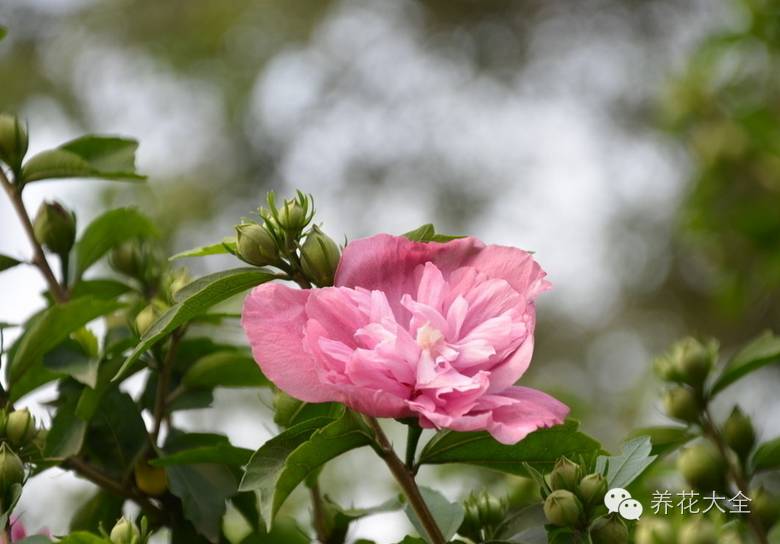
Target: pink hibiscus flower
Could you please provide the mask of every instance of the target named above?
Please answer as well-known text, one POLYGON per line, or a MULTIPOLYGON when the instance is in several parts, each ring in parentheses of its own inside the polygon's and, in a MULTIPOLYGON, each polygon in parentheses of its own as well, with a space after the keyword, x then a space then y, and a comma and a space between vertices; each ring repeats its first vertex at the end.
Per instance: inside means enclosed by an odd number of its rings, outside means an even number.
POLYGON ((569 408, 541 391, 514 385, 529 366, 533 352, 536 296, 550 287, 545 274, 529 253, 515 248, 486 245, 471 236, 443 243, 423 243, 388 235, 379 235, 351 242, 344 251, 336 273, 334 287, 304 290, 273 283, 257 286, 246 299, 241 320, 256 360, 268 378, 289 395, 308 402, 339 401, 362 413, 378 417, 417 417, 421 426, 467 431, 486 430, 501 443, 514 444, 536 429, 562 423, 569 408))

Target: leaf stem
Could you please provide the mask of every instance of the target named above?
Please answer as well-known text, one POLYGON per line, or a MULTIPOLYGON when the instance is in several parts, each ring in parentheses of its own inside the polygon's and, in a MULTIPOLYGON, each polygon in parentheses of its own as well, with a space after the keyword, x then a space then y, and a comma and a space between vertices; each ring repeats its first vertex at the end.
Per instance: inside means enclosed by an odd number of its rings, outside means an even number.
POLYGON ((0 182, 5 190, 15 210, 25 232, 32 246, 33 252, 33 257, 31 262, 41 273, 46 281, 50 291, 55 301, 59 303, 66 302, 69 297, 67 291, 57 280, 44 254, 42 247, 35 237, 33 225, 22 198, 21 192, 8 178, 0 167, 0 182))
POLYGON ((170 383, 173 365, 180 339, 183 335, 183 329, 178 329, 172 334, 170 343, 166 354, 158 373, 158 378, 153 411, 153 427, 150 434, 151 442, 156 445, 164 417, 165 418, 167 403, 166 401, 169 393, 170 383))
POLYGON ((313 483, 309 485, 310 494, 312 503, 312 509, 313 525, 319 542, 323 544, 327 544, 329 537, 323 502, 318 483, 315 478, 313 483))
POLYGON ((423 526, 431 543, 436 544, 446 544, 446 540, 443 535, 434 518, 423 498, 417 485, 412 472, 396 454, 389 440, 376 419, 365 415, 365 419, 373 431, 377 442, 376 451, 385 462, 398 483, 401 487, 423 526))

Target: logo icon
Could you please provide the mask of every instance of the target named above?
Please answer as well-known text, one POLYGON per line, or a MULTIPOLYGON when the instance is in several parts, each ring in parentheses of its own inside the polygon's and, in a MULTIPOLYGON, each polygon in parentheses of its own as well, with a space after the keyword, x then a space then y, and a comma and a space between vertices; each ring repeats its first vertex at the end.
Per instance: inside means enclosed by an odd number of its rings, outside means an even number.
POLYGON ((635 520, 639 519, 643 512, 643 507, 640 502, 632 498, 630 494, 627 490, 620 488, 613 488, 608 491, 604 498, 604 503, 610 513, 617 513, 626 520, 635 520))

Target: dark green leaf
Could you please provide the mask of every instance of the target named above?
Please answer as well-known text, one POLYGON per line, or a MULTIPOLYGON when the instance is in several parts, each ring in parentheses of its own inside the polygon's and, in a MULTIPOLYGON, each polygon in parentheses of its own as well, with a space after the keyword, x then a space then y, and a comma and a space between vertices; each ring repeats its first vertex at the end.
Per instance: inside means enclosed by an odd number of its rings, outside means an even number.
POLYGON ((16 259, 6 255, 0 253, 0 272, 11 268, 16 266, 22 262, 16 259))
POLYGON ((113 526, 122 515, 122 510, 124 502, 124 498, 118 497, 113 494, 103 490, 100 490, 88 500, 76 511, 71 519, 70 526, 70 531, 86 531, 97 532, 101 526, 107 531, 110 531, 113 526))
MULTIPOLYGON (((458 503, 453 503, 449 501, 437 491, 426 487, 420 486, 420 492, 437 525, 447 541, 454 536, 463 521, 465 514, 463 506, 458 503)), ((420 535, 427 535, 421 522, 411 505, 407 504, 404 510, 407 516, 420 535)))
POLYGON ((266 270, 255 268, 239 268, 209 275, 192 282, 177 293, 177 297, 180 302, 168 309, 146 332, 139 343, 127 359, 115 378, 119 379, 145 351, 172 332, 179 326, 186 323, 194 317, 201 315, 214 305, 259 284, 275 279, 276 275, 266 270))
POLYGON ((206 256, 220 254, 236 254, 236 241, 234 237, 225 237, 222 242, 195 248, 178 253, 169 258, 170 261, 182 258, 206 256))
POLYGON ((67 339, 45 355, 43 359, 43 364, 46 369, 61 375, 67 375, 82 383, 94 389, 97 379, 99 362, 100 361, 84 353, 84 350, 78 342, 71 339, 67 339))
POLYGON ((753 456, 752 460, 753 466, 756 471, 769 470, 780 468, 780 436, 764 443, 759 446, 753 456))
POLYGON ((632 431, 629 438, 634 438, 644 436, 648 436, 652 444, 651 454, 656 455, 663 455, 677 449, 697 436, 687 428, 675 426, 658 426, 642 428, 632 431))
POLYGON ((206 463, 221 464, 233 466, 243 466, 249 461, 253 453, 252 450, 236 447, 229 444, 219 444, 217 445, 203 446, 191 449, 181 451, 152 460, 150 464, 154 466, 164 466, 206 463))
POLYGON ((713 385, 711 391, 713 396, 744 376, 769 364, 780 362, 780 338, 772 333, 767 331, 738 352, 729 362, 713 385))
POLYGON ((84 231, 75 246, 76 262, 76 277, 79 277, 91 266, 113 248, 130 239, 154 237, 158 236, 158 231, 150 219, 135 208, 117 208, 106 212, 92 221, 84 231))
POLYGON ((540 470, 550 468, 560 456, 574 457, 578 455, 589 456, 601 450, 597 441, 578 431, 578 422, 569 420, 563 424, 535 431, 515 445, 505 445, 498 442, 486 432, 470 432, 440 431, 426 444, 420 455, 419 464, 465 463, 482 466, 509 473, 526 475, 523 462, 540 470))
POLYGON ((541 504, 535 504, 524 508, 508 517, 497 527, 495 538, 498 541, 503 541, 521 544, 547 544, 547 534, 543 526, 548 523, 544 514, 543 509, 541 504))
POLYGON ((291 519, 283 517, 278 519, 271 531, 267 532, 261 528, 241 540, 240 544, 309 544, 314 541, 291 519))
POLYGON ((115 301, 89 298, 80 298, 48 308, 39 314, 31 323, 21 340, 8 367, 8 375, 12 392, 14 383, 18 381, 30 367, 41 360, 44 355, 67 338, 70 334, 95 319, 119 308, 121 304, 115 301))
POLYGON ((18 483, 12 483, 6 490, 4 504, 0 505, 0 526, 5 527, 8 525, 10 515, 20 498, 22 493, 22 485, 18 483))
POLYGON ((371 443, 371 436, 357 415, 347 410, 339 419, 313 419, 294 426, 269 441, 255 453, 246 468, 246 472, 240 487, 242 491, 256 490, 260 493, 261 514, 268 528, 270 527, 275 514, 292 491, 312 473, 328 461, 348 451, 371 443))
POLYGON ((51 150, 44 151, 30 158, 23 167, 21 179, 25 183, 46 179, 67 178, 99 178, 111 180, 138 181, 146 179, 135 171, 135 152, 138 146, 137 141, 113 137, 93 136, 84 136, 51 150))
POLYGON ((58 408, 46 438, 44 457, 48 459, 61 460, 79 454, 83 445, 87 428, 87 423, 76 415, 75 405, 79 398, 75 397, 58 408))
POLYGON ((602 472, 607 469, 606 476, 609 488, 625 488, 632 482, 656 459, 658 455, 651 455, 652 446, 650 437, 642 436, 630 440, 624 444, 620 456, 599 456, 596 467, 597 472, 602 472))
POLYGON ((102 299, 115 299, 131 290, 131 287, 126 284, 119 281, 107 279, 97 279, 93 280, 82 280, 76 283, 71 291, 71 298, 77 298, 91 296, 102 299))
POLYGON ((240 492, 231 497, 230 501, 233 505, 241 514, 249 524, 253 531, 261 531, 261 522, 258 510, 258 502, 257 494, 254 492, 240 492))
POLYGON ((226 499, 236 492, 236 481, 230 469, 224 465, 210 464, 170 465, 166 469, 170 491, 181 499, 185 517, 194 525, 198 532, 213 542, 218 542, 220 534, 221 521, 226 509, 226 499))
POLYGON ((253 387, 270 386, 270 383, 262 373, 251 355, 239 350, 214 352, 201 358, 183 375, 182 383, 188 387, 196 388, 231 387, 253 387))

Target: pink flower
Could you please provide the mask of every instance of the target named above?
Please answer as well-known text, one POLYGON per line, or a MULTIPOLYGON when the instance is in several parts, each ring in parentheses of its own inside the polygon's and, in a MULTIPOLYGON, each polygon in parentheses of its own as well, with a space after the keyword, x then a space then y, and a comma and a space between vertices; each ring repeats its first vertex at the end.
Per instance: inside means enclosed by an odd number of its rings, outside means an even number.
MULTIPOLYGON (((17 516, 13 516, 11 520, 10 529, 10 535, 11 543, 15 543, 20 542, 28 536, 24 525, 17 516)), ((0 544, 7 544, 5 535, 0 533, 0 544)), ((44 529, 38 533, 43 536, 49 536, 49 531, 44 529)))
POLYGON ((467 431, 486 430, 503 444, 515 443, 536 429, 562 423, 569 408, 541 391, 514 385, 528 367, 532 356, 536 296, 550 287, 545 274, 529 253, 511 247, 489 246, 472 237, 441 243, 423 243, 388 235, 379 235, 351 242, 344 250, 335 278, 335 287, 301 290, 274 283, 257 286, 246 299, 241 320, 252 347, 253 354, 266 376, 289 395, 308 402, 339 401, 362 413, 379 417, 418 417, 421 426, 467 431))

